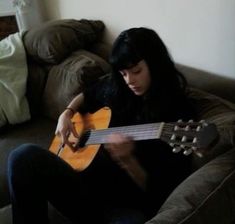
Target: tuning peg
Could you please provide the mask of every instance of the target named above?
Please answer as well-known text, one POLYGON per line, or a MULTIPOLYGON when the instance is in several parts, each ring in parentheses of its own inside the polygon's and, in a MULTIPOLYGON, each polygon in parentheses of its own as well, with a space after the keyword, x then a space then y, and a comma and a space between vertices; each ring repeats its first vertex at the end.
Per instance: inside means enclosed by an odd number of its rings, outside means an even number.
POLYGON ((193 140, 193 144, 196 144, 197 142, 197 137, 194 137, 193 140))
POLYGON ((185 136, 183 136, 181 140, 182 142, 186 142, 187 141, 187 137, 185 136))
MULTIPOLYGON (((174 126, 174 131, 177 131, 181 128, 177 125, 174 126)), ((180 119, 176 121, 178 122, 176 123, 180 123, 179 124, 183 122, 182 119, 180 119)))
POLYGON ((178 131, 180 129, 178 125, 175 125, 174 127, 174 131, 178 131))
MULTIPOLYGON (((194 153, 199 157, 202 158, 203 156, 203 154, 201 152, 197 151, 199 149, 197 147, 193 146, 191 148, 194 153)), ((196 143, 197 141, 197 140, 195 137, 193 140, 193 143, 196 143)))
MULTIPOLYGON (((183 143, 187 141, 187 137, 185 136, 183 136, 181 140, 182 143, 183 141, 183 143)), ((184 146, 186 145, 182 144, 179 146, 183 149, 186 147, 184 146)))
POLYGON ((204 127, 208 126, 208 123, 204 120, 200 120, 199 124, 200 122, 204 127))
POLYGON ((189 125, 188 124, 185 128, 185 131, 189 131, 191 129, 189 125))
POLYGON ((184 150, 183 154, 186 155, 186 156, 191 154, 192 153, 192 149, 186 149, 188 150, 184 150))
POLYGON ((174 147, 172 150, 172 152, 177 153, 181 151, 181 148, 179 147, 174 147))
POLYGON ((200 152, 195 152, 196 155, 201 158, 203 157, 203 154, 200 152))

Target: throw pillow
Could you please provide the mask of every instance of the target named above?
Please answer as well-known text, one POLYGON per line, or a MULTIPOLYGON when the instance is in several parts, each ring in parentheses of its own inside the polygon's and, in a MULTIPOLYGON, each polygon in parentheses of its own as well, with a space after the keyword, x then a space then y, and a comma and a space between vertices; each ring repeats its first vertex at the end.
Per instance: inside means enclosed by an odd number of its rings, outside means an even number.
POLYGON ((91 85, 99 78, 104 75, 110 71, 110 66, 105 60, 98 56, 92 53, 85 50, 78 50, 65 60, 57 66, 53 66, 48 75, 48 79, 45 88, 43 96, 43 113, 48 117, 57 120, 59 116, 72 99, 79 93, 83 91, 87 86, 91 85))
POLYGON ((45 23, 38 27, 33 28, 26 32, 23 39, 26 50, 29 55, 39 62, 44 62, 48 63, 57 64, 61 62, 64 58, 77 49, 86 48, 92 44, 98 41, 104 29, 104 22, 97 20, 84 20, 65 19, 61 20, 52 21, 45 23))

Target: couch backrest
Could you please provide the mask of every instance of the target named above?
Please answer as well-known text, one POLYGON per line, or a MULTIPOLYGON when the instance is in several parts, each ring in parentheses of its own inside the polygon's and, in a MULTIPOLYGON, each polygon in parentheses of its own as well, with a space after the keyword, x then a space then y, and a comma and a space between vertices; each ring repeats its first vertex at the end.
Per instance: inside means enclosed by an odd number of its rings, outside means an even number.
MULTIPOLYGON (((177 68, 182 72, 188 81, 189 85, 196 88, 206 91, 221 97, 235 103, 235 93, 234 95, 235 89, 235 79, 224 77, 208 72, 188 66, 179 64, 177 64, 177 68)), ((235 73, 234 76, 235 78, 235 73)))

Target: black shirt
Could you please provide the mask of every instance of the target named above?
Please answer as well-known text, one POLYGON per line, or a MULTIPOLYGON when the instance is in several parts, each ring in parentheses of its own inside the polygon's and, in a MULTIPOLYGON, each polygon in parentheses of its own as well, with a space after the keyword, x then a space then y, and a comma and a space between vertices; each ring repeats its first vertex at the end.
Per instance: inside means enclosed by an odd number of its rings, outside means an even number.
MULTIPOLYGON (((146 211, 147 209, 147 214, 154 214, 170 193, 182 180, 190 174, 190 166, 191 156, 185 156, 181 153, 176 154, 172 152, 172 148, 165 142, 158 139, 154 140, 144 140, 136 142, 135 154, 140 163, 148 174, 147 192, 143 192, 131 179, 126 172, 119 167, 109 156, 105 150, 100 150, 93 163, 86 172, 98 172, 96 183, 99 182, 99 191, 103 191, 106 199, 110 204, 109 197, 113 199, 115 205, 124 203, 132 206, 136 206, 146 211), (116 197, 113 195, 123 195, 116 197)), ((110 126, 120 126, 141 124, 164 121, 166 122, 175 121, 178 119, 189 119, 193 117, 193 111, 185 96, 179 97, 175 95, 165 97, 165 101, 159 98, 152 99, 147 97, 136 96, 130 92, 126 97, 119 98, 118 93, 108 75, 99 82, 84 92, 84 100, 83 111, 92 113, 107 105, 112 110, 112 116, 110 126)))

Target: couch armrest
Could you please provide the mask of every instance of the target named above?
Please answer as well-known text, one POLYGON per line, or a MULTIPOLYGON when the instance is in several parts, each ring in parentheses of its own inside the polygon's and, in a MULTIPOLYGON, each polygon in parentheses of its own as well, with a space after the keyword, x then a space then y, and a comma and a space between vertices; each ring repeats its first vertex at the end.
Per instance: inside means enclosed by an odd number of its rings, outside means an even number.
POLYGON ((191 175, 174 190, 163 205, 157 214, 149 221, 145 224, 199 224, 207 223, 220 224, 231 224, 235 219, 235 147, 233 149, 217 157, 213 160, 202 167, 191 175))

